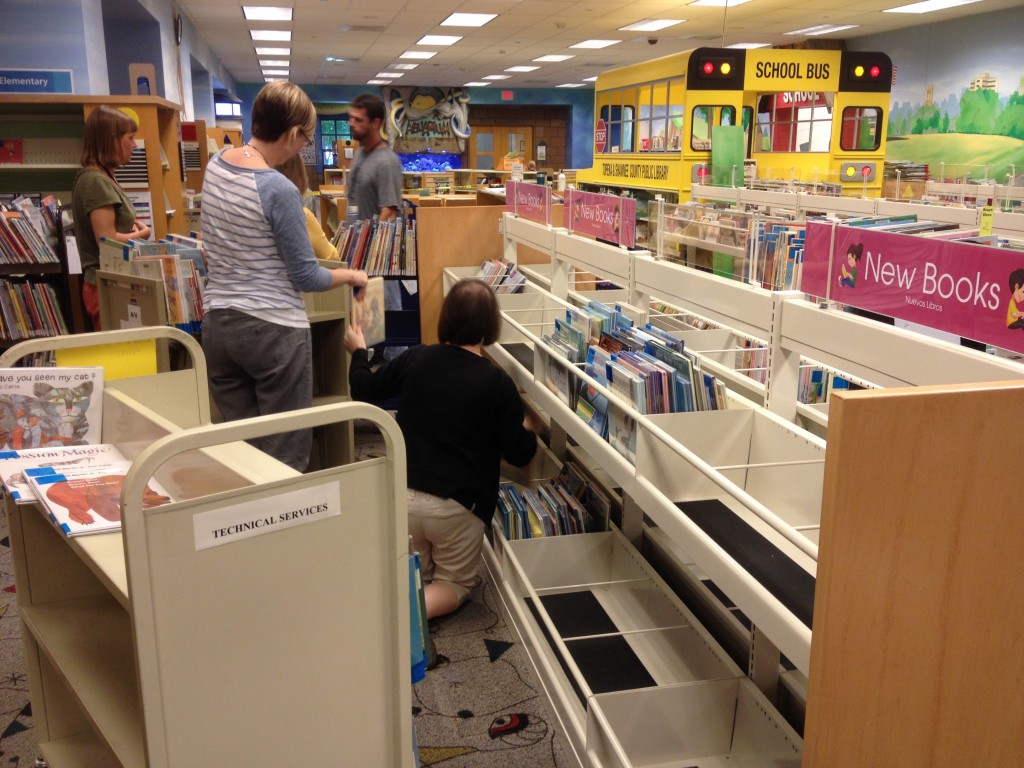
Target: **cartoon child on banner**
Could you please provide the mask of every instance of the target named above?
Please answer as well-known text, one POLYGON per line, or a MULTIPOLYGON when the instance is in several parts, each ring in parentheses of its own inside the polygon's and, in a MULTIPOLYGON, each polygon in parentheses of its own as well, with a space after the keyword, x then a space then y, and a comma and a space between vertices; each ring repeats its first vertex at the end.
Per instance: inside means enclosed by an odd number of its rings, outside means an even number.
POLYGON ((1019 329, 1024 330, 1024 298, 1024 268, 1013 270, 1008 279, 1011 294, 1009 300, 1006 320, 1008 329, 1019 329))
POLYGON ((853 288, 855 286, 857 278, 857 265, 863 253, 863 244, 859 243, 855 243, 850 245, 847 251, 847 264, 841 266, 841 273, 838 281, 840 285, 853 288))

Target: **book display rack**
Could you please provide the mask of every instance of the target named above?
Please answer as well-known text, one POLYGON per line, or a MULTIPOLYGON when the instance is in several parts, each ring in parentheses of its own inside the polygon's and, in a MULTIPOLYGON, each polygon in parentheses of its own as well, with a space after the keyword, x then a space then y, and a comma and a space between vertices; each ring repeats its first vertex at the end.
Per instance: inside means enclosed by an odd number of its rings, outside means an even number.
POLYGON ((193 354, 192 368, 114 381, 104 389, 103 437, 134 462, 124 482, 123 531, 68 539, 32 504, 7 506, 34 721, 42 753, 50 766, 179 766, 286 763, 299 753, 319 764, 333 764, 341 753, 358 765, 413 765, 404 443, 394 419, 371 405, 342 403, 241 422, 210 425, 203 353, 188 335, 170 328, 147 328, 25 342, 0 357, 3 366, 43 348, 118 344, 156 338, 173 339, 193 354), (282 430, 340 423, 357 418, 370 420, 384 435, 386 456, 302 476, 245 443, 245 439, 282 430), (143 489, 149 478, 158 478, 174 502, 143 511, 143 489), (274 711, 274 727, 252 729, 274 711), (360 590, 339 589, 338 584, 359 582, 360 590), (316 563, 315 578, 295 578, 308 571, 316 563))
MULTIPOLYGON (((522 245, 535 249, 550 243, 551 269, 520 268, 547 281, 547 290, 527 282, 524 293, 499 297, 505 320, 504 336, 488 353, 516 380, 526 398, 550 417, 553 449, 561 443, 582 454, 622 493, 622 518, 602 543, 587 536, 509 542, 498 534, 487 559, 507 609, 581 766, 798 765, 842 765, 854 740, 870 758, 858 764, 882 764, 895 753, 908 762, 928 763, 926 738, 900 744, 895 728, 911 727, 878 701, 917 701, 909 716, 922 733, 957 732, 962 737, 949 754, 994 754, 1002 749, 953 724, 957 718, 976 721, 972 702, 980 698, 971 681, 948 681, 949 707, 938 713, 928 705, 939 682, 950 678, 941 647, 969 647, 988 664, 1021 628, 1019 615, 1006 621, 1001 597, 990 600, 983 583, 942 581, 940 564, 921 571, 935 588, 935 605, 973 585, 970 599, 955 598, 955 618, 921 605, 931 623, 924 637, 901 618, 899 637, 888 637, 893 621, 861 619, 874 603, 855 587, 877 569, 889 575, 886 584, 912 584, 917 577, 906 550, 946 562, 948 550, 922 533, 923 517, 898 525, 902 506, 935 512, 943 505, 931 490, 932 475, 907 471, 934 440, 954 446, 959 429, 979 429, 998 443, 998 426, 957 424, 951 391, 993 406, 1002 397, 1020 397, 1024 370, 1019 364, 855 316, 822 308, 794 292, 773 292, 635 252, 616 249, 506 215, 507 259, 522 245), (764 340, 768 358, 762 393, 750 387, 729 393, 729 410, 652 416, 631 413, 637 424, 635 463, 627 462, 545 386, 546 369, 561 362, 542 340, 577 293, 573 275, 581 272, 606 277, 623 289, 624 309, 645 318, 653 300, 709 318, 735 333, 764 340), (658 580, 666 577, 724 629, 715 639, 742 655, 739 682, 679 677, 701 658, 685 654, 667 630, 675 625, 646 596, 647 577, 623 566, 631 558, 639 566, 660 562, 652 580, 671 602, 675 595, 658 580), (836 395, 837 409, 855 406, 865 420, 831 419, 820 409, 798 403, 800 371, 810 360, 884 389, 836 395), (924 657, 925 678, 902 675, 895 660, 882 681, 862 654, 862 668, 832 674, 850 622, 856 623, 863 652, 889 646, 924 657), (621 635, 647 676, 628 678, 612 690, 595 681, 593 658, 578 650, 578 641, 621 635), (565 625, 556 597, 600 604, 612 623, 578 633, 565 625), (855 678, 863 720, 844 703, 842 718, 856 731, 866 720, 892 752, 879 748, 864 730, 842 742, 835 702, 848 702, 843 684, 855 678), (872 440, 873 429, 886 433, 887 409, 904 403, 912 416, 897 437, 872 440), (666 701, 688 709, 699 699, 704 713, 720 712, 692 729, 666 701), (853 613, 828 612, 824 595, 841 593, 861 601, 853 613), (807 720, 807 750, 771 704, 784 706, 789 721, 807 720), (959 621, 988 611, 999 617, 1000 637, 977 631, 987 620, 959 621), (856 520, 860 493, 872 496, 873 512, 862 530, 856 520), (866 568, 832 558, 837 551, 876 559, 866 568), (745 719, 747 690, 754 696, 755 728, 745 719), (637 592, 619 605, 613 596, 629 583, 637 592), (731 743, 702 739, 718 730, 734 735, 731 743), (871 455, 869 474, 862 473, 857 450, 871 455), (797 425, 812 420, 828 441, 797 425), (829 527, 841 514, 844 534, 832 535, 829 527)), ((942 480, 957 488, 955 519, 965 520, 988 503, 989 488, 1006 482, 1010 468, 1000 464, 1002 481, 968 463, 942 480)), ((987 706, 983 731, 1021 745, 1015 703, 999 713, 987 706)), ((971 537, 972 557, 996 556, 1002 569, 1012 562, 999 546, 971 537)))

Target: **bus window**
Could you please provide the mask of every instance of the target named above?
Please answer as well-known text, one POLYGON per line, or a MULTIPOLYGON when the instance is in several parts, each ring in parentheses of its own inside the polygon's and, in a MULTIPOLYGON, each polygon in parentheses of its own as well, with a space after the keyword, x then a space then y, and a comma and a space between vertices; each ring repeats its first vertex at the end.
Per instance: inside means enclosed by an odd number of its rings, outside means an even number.
POLYGON ((711 129, 714 125, 733 126, 736 122, 736 112, 734 107, 730 106, 719 107, 702 105, 694 108, 691 117, 691 148, 695 151, 711 151, 712 142, 711 129))
POLYGON ((607 135, 605 153, 627 152, 632 151, 633 143, 633 132, 635 109, 631 106, 621 106, 615 103, 621 99, 621 94, 615 93, 611 104, 601 107, 599 116, 606 124, 607 135))
POLYGON ((670 81, 669 86, 666 143, 667 149, 677 151, 681 149, 681 144, 685 112, 685 86, 683 80, 679 79, 670 81))
POLYGON ((768 140, 761 143, 759 151, 776 152, 829 152, 831 136, 831 95, 818 92, 785 92, 763 95, 758 100, 758 124, 763 136, 768 140))
POLYGON ((842 129, 840 145, 842 150, 851 151, 874 151, 879 149, 881 140, 879 128, 881 121, 881 109, 876 107, 848 107, 843 110, 842 123, 842 129))

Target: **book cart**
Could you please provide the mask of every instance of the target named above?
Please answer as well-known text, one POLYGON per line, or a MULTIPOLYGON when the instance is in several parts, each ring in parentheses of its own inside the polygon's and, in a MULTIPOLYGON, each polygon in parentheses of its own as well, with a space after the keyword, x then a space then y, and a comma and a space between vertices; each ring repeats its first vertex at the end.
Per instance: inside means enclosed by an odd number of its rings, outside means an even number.
POLYGON ((317 765, 336 765, 341 754, 354 764, 413 766, 404 445, 397 424, 384 412, 366 404, 342 403, 220 425, 210 425, 204 359, 196 342, 179 330, 155 327, 25 342, 0 357, 0 365, 10 365, 25 355, 62 346, 82 347, 171 338, 193 354, 192 369, 108 382, 103 395, 103 438, 134 460, 122 494, 123 532, 67 538, 33 505, 7 506, 33 713, 41 751, 50 766, 170 766, 287 764, 298 756, 317 765), (385 457, 302 475, 242 441, 258 435, 356 419, 373 421, 385 437, 385 457), (336 515, 203 549, 198 545, 200 532, 239 509, 257 509, 261 517, 321 498, 336 515), (159 479, 176 501, 144 512, 141 494, 150 476, 159 479))
MULTIPOLYGON (((986 561, 977 571, 1006 573, 1014 558, 993 527, 1023 545, 1020 523, 993 512, 992 489, 1009 481, 1008 456, 977 472, 973 460, 939 478, 930 446, 944 445, 943 466, 951 466, 957 443, 1006 446, 999 427, 978 416, 978 409, 1024 394, 1020 365, 821 307, 792 292, 772 293, 635 252, 627 252, 506 215, 507 258, 521 241, 533 248, 551 241, 552 267, 535 271, 550 287, 499 297, 505 321, 502 341, 488 352, 571 443, 617 486, 623 500, 622 524, 603 534, 506 542, 497 529, 487 559, 507 610, 581 766, 959 765, 976 755, 1004 757, 1024 752, 1020 699, 999 683, 994 704, 978 689, 975 673, 959 674, 960 653, 979 659, 985 676, 1020 675, 1022 661, 999 652, 1022 633, 1018 595, 994 594, 959 559, 986 561), (589 378, 546 349, 542 339, 573 296, 571 277, 574 270, 599 274, 623 287, 639 319, 653 297, 765 340, 770 362, 761 400, 730 393, 729 410, 648 416, 632 413, 638 424, 636 461, 633 465, 587 427, 544 383, 547 366, 564 365, 577 380, 589 378), (835 418, 826 441, 796 425, 796 372, 810 358, 886 387, 926 384, 912 389, 879 389, 835 397, 855 417, 835 418), (641 667, 647 673, 614 689, 590 687, 594 665, 576 646, 613 637, 622 639, 608 664, 641 667), (676 636, 697 605, 710 625, 723 626, 732 661, 714 639, 702 647, 726 666, 711 665, 676 636), (567 594, 596 606, 591 625, 570 627, 558 612, 567 594), (968 536, 970 553, 958 551, 955 531, 977 516, 989 526, 968 536), (771 704, 781 702, 796 720, 806 717, 806 746, 771 704), (928 536, 927 512, 942 508, 940 535, 928 536), (974 419, 956 417, 958 398, 972 401, 974 419), (966 575, 959 583, 944 576, 951 561, 966 575), (990 611, 998 636, 980 631, 990 611), (930 750, 929 739, 940 732, 944 753, 930 750), (921 427, 938 419, 944 424, 942 436, 921 427), (663 578, 688 597, 684 607, 663 578), (894 606, 910 609, 914 611, 896 621, 894 606), (870 499, 871 514, 862 514, 861 498, 870 499), (861 666, 842 661, 851 649, 861 666), (950 384, 1008 379, 1004 384, 950 384), (893 420, 892 408, 907 407, 904 416, 893 420), (863 622, 871 608, 885 615, 863 622), (929 706, 937 694, 944 698, 940 709, 929 706), (907 702, 897 715, 889 701, 907 702), (910 658, 915 675, 900 670, 910 658)), ((609 397, 611 407, 630 408, 609 397)))

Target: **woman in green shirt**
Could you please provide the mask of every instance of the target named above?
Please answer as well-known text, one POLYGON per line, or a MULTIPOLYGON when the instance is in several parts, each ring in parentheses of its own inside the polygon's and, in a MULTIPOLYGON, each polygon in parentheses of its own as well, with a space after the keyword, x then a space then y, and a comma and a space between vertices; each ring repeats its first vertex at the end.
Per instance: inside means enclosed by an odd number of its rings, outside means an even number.
POLYGON ((100 329, 100 315, 95 273, 99 265, 99 241, 103 237, 125 243, 132 239, 149 239, 151 228, 136 223, 134 207, 114 175, 114 170, 130 161, 138 126, 133 118, 121 111, 104 105, 93 110, 86 120, 81 160, 83 168, 76 177, 72 197, 76 241, 83 270, 83 302, 96 331, 100 329))

